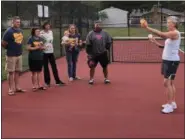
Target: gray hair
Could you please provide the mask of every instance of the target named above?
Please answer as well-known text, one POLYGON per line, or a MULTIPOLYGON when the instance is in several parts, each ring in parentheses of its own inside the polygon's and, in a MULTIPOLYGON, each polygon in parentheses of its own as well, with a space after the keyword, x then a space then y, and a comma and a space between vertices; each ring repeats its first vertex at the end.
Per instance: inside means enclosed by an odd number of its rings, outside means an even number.
POLYGON ((179 21, 178 17, 174 16, 170 16, 166 19, 169 20, 171 20, 175 25, 176 28, 178 28, 179 21))

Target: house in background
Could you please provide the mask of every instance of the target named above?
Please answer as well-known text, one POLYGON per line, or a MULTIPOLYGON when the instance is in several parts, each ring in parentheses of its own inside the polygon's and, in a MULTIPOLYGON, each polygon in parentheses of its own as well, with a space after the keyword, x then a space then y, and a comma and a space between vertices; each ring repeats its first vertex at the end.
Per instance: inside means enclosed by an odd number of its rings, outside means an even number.
POLYGON ((102 26, 105 27, 125 27, 129 26, 127 25, 128 21, 127 23, 128 17, 127 19, 128 11, 125 11, 121 9, 113 7, 109 7, 111 8, 107 8, 101 11, 99 11, 99 14, 104 13, 107 15, 107 18, 103 19, 101 19, 101 16, 99 20, 102 22, 102 26))
POLYGON ((144 18, 149 22, 147 23, 154 24, 161 24, 161 20, 163 24, 165 24, 167 19, 167 17, 171 16, 175 16, 179 18, 180 23, 184 23, 185 21, 185 14, 183 13, 177 12, 169 9, 163 8, 161 8, 156 5, 154 5, 151 10, 147 12, 137 13, 132 12, 130 15, 130 19, 132 24, 139 24, 139 20, 140 18, 144 18))
POLYGON ((158 8, 157 4, 156 6, 155 4, 152 9, 150 9, 152 10, 148 12, 143 14, 142 17, 143 17, 150 22, 154 24, 158 24, 162 22, 162 23, 166 23, 166 21, 168 16, 177 16, 179 18, 180 22, 184 22, 185 17, 183 16, 185 16, 184 13, 177 12, 169 9, 163 8, 158 8))
POLYGON ((140 19, 144 13, 147 13, 147 10, 146 12, 143 8, 143 10, 137 9, 133 9, 129 16, 129 23, 132 24, 138 24, 140 21, 140 19))

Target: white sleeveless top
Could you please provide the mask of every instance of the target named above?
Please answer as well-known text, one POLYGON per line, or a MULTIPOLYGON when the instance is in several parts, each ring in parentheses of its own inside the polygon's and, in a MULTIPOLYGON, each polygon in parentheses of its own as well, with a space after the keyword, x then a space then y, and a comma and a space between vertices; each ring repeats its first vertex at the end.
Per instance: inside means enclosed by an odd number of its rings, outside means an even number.
POLYGON ((179 50, 181 42, 181 36, 179 31, 177 31, 179 36, 177 40, 173 40, 168 38, 168 39, 165 40, 165 45, 163 51, 162 58, 163 60, 174 61, 180 61, 179 50))
POLYGON ((44 53, 53 53, 54 52, 53 43, 53 33, 50 29, 48 32, 45 32, 43 29, 40 33, 40 36, 43 40, 44 38, 44 45, 47 47, 44 51, 44 53))

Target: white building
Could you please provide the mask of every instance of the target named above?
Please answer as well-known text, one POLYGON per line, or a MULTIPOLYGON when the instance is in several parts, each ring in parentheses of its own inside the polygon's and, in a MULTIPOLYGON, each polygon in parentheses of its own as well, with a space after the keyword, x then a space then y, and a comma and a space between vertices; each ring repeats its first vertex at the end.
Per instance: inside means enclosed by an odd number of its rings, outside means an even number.
POLYGON ((127 24, 127 17, 128 11, 124 11, 124 10, 113 7, 109 7, 111 8, 107 8, 101 11, 99 11, 99 13, 103 13, 102 12, 106 14, 107 16, 107 18, 103 19, 101 19, 101 16, 99 20, 102 22, 102 26, 105 27, 125 27, 129 26, 127 24))

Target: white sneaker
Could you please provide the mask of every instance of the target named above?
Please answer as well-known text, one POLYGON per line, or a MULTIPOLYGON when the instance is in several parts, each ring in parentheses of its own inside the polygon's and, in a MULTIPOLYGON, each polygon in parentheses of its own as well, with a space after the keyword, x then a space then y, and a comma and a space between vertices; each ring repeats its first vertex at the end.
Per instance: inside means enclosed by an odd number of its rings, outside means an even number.
POLYGON ((164 110, 163 108, 161 112, 166 114, 171 113, 174 111, 173 106, 169 104, 166 104, 165 108, 164 106, 164 110))
POLYGON ((74 80, 73 79, 71 76, 69 79, 70 82, 74 80))
MULTIPOLYGON (((173 109, 177 109, 177 105, 176 102, 172 102, 173 109)), ((166 104, 164 104, 163 103, 162 108, 164 108, 168 105, 166 104)))
POLYGON ((94 84, 94 79, 90 79, 89 81, 89 85, 90 83, 91 85, 94 84))
POLYGON ((105 84, 109 84, 110 82, 110 80, 109 79, 105 79, 104 82, 105 84))
POLYGON ((164 104, 160 107, 164 108, 168 105, 166 104, 164 104))
POLYGON ((173 109, 177 109, 177 106, 176 102, 172 102, 173 109))

